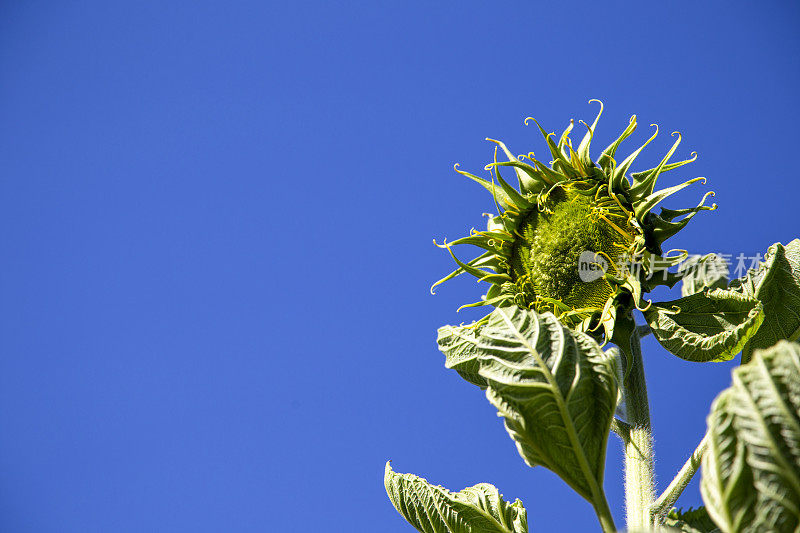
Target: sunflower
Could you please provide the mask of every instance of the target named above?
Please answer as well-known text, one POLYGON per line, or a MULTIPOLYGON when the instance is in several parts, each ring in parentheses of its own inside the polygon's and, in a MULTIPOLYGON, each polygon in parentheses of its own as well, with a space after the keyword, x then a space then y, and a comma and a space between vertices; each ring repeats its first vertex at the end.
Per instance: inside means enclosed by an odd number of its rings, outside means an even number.
POLYGON ((470 235, 451 242, 436 245, 449 251, 459 267, 430 287, 433 293, 436 286, 465 272, 491 285, 481 300, 461 307, 514 305, 542 312, 553 312, 565 325, 608 339, 612 337, 616 318, 635 308, 643 310, 650 304, 642 296, 659 284, 672 286, 681 276, 667 270, 687 257, 686 250, 661 251, 663 242, 681 230, 698 211, 716 209, 716 204, 704 205, 713 192, 706 193, 697 206, 678 210, 662 208, 657 215, 652 210, 669 195, 706 178, 695 178, 673 187, 654 191, 659 174, 695 161, 696 153, 686 160, 669 162, 681 141, 680 132, 671 148, 656 167, 626 175, 635 159, 658 134, 658 128, 644 144, 618 163, 615 157, 620 144, 634 132, 637 126, 636 115, 632 116, 627 127, 600 155, 596 163, 590 158, 590 145, 603 108, 602 102, 594 99, 601 107, 591 126, 580 120, 587 130, 576 150, 569 136, 575 124, 572 120, 558 139, 532 119, 544 138, 552 158, 549 165, 539 161, 533 152, 515 157, 502 141, 486 138, 495 145, 494 160, 485 167, 491 177, 484 179, 454 166, 456 171, 485 187, 493 196, 498 215, 488 215, 487 230, 471 230, 470 235), (468 262, 461 261, 451 248, 457 245, 473 245, 484 252, 468 262), (512 167, 516 175, 517 187, 513 187, 501 175, 501 167, 512 167), (508 160, 497 161, 499 149, 508 160))

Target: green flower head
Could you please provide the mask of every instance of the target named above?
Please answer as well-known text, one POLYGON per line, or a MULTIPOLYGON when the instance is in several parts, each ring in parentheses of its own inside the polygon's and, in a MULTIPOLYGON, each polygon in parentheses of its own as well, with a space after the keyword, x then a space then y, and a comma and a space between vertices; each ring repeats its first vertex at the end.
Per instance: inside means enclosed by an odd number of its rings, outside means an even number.
POLYGON ((494 161, 485 167, 491 177, 484 179, 454 167, 457 172, 479 183, 492 194, 499 216, 489 215, 486 231, 472 230, 470 235, 439 246, 448 250, 459 267, 430 288, 466 272, 491 285, 481 300, 463 307, 484 305, 501 306, 512 304, 542 312, 552 311, 565 325, 610 338, 620 308, 647 308, 641 295, 658 285, 673 285, 680 277, 666 270, 686 258, 686 252, 681 250, 662 253, 662 243, 682 229, 698 211, 715 209, 717 205, 705 206, 705 200, 714 193, 708 191, 696 207, 677 210, 662 208, 657 215, 653 210, 666 197, 703 178, 695 178, 673 187, 654 191, 659 174, 694 161, 696 153, 688 160, 669 162, 681 140, 679 132, 672 147, 655 168, 627 175, 634 160, 658 133, 658 128, 644 144, 618 163, 615 157, 619 146, 637 128, 636 115, 632 116, 627 127, 600 155, 596 163, 590 158, 590 145, 603 108, 601 101, 591 100, 600 104, 600 111, 591 126, 581 121, 588 130, 575 150, 570 139, 573 120, 556 142, 555 134, 547 132, 534 120, 544 138, 552 158, 548 166, 537 159, 533 152, 515 157, 503 142, 487 139, 495 144, 494 161), (457 258, 451 247, 464 244, 476 246, 484 252, 466 263, 457 258), (517 188, 501 176, 501 167, 511 167, 516 174, 517 188), (498 148, 506 155, 507 161, 497 161, 498 148))

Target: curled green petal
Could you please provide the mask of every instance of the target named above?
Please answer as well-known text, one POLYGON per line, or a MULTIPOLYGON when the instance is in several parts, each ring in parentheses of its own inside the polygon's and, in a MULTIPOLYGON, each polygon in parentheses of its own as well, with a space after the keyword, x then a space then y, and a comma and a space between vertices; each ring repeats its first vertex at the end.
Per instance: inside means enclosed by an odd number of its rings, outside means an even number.
POLYGON ((594 132, 596 128, 604 107, 602 102, 593 98, 589 103, 596 102, 600 104, 600 108, 596 117, 590 127, 585 122, 581 121, 587 128, 587 132, 581 141, 577 150, 577 154, 579 158, 585 166, 590 166, 593 164, 590 157, 589 151, 594 132))
POLYGON ((641 146, 622 161, 614 170, 610 178, 612 183, 619 183, 624 177, 630 166, 635 160, 644 148, 658 135, 659 129, 657 124, 650 124, 656 129, 652 136, 641 146))
MULTIPOLYGON (((466 270, 459 266, 459 267, 433 284, 430 289, 431 294, 435 294, 435 288, 439 285, 456 277, 467 272, 466 270)), ((482 266, 483 262, 493 258, 492 252, 486 252, 468 262, 468 266, 477 267, 482 266)), ((447 249, 447 246, 442 246, 447 249)), ((439 245, 434 242, 434 244, 439 245)))
POLYGON ((637 176, 633 176, 634 180, 630 192, 631 196, 636 199, 644 198, 649 196, 653 193, 657 179, 667 163, 676 150, 682 139, 680 132, 673 132, 673 135, 679 136, 671 148, 658 165, 648 173, 642 176, 637 173, 637 176))
MULTIPOLYGON (((547 133, 536 119, 529 117, 530 119, 534 121, 545 140, 553 158, 553 169, 559 169, 568 177, 576 177, 577 175, 570 165, 570 161, 565 156, 558 146, 553 140, 554 133, 547 133)), ((527 126, 527 117, 525 122, 527 126)))
POLYGON ((658 247, 667 239, 673 236, 686 226, 698 211, 712 211, 718 208, 716 203, 709 206, 705 205, 705 201, 710 197, 714 197, 714 192, 709 190, 702 198, 700 202, 696 207, 692 208, 677 210, 671 210, 662 208, 660 215, 654 216, 650 212, 649 223, 653 228, 651 232, 653 239, 654 245, 658 247), (675 218, 686 215, 679 222, 672 222, 675 218))
POLYGON ((598 160, 599 164, 607 175, 612 176, 617 163, 614 158, 616 151, 621 143, 633 133, 637 127, 636 115, 632 115, 629 120, 629 124, 619 137, 608 146, 602 153, 598 160))
POLYGON ((507 197, 518 210, 522 210, 529 209, 533 204, 530 202, 522 195, 504 180, 500 174, 496 155, 496 148, 495 150, 495 158, 494 163, 487 165, 486 169, 493 171, 494 175, 507 197))
POLYGON ((558 143, 557 148, 563 153, 564 147, 565 149, 566 144, 569 140, 569 136, 574 126, 574 120, 571 119, 567 127, 562 134, 558 143))
POLYGON ((551 186, 555 183, 538 169, 524 162, 516 160, 517 161, 503 161, 492 163, 491 166, 507 166, 514 167, 518 174, 525 176, 524 181, 524 185, 521 185, 521 192, 526 193, 539 193, 544 186, 551 186))
POLYGON ((507 147, 503 142, 493 139, 487 137, 486 140, 495 143, 501 148, 508 159, 508 162, 502 162, 498 163, 495 158, 495 165, 509 166, 513 166, 519 183, 520 189, 523 193, 532 192, 538 192, 541 188, 540 180, 534 168, 520 162, 507 147))
POLYGON ((652 194, 638 202, 634 210, 634 212, 638 220, 642 221, 645 215, 649 213, 652 208, 669 196, 696 182, 701 181, 705 184, 707 180, 703 177, 698 177, 676 186, 661 190, 652 194))
MULTIPOLYGON (((690 158, 682 161, 665 164, 664 163, 660 171, 661 174, 693 162, 697 160, 697 152, 692 152, 690 158)), ((658 167, 657 167, 643 171, 631 173, 631 176, 635 182, 639 182, 644 181, 646 176, 653 173, 658 167)))
POLYGON ((487 189, 494 197, 497 202, 505 209, 510 207, 514 208, 514 204, 501 188, 490 181, 488 181, 475 175, 458 169, 459 164, 455 164, 454 169, 456 172, 469 178, 487 189))

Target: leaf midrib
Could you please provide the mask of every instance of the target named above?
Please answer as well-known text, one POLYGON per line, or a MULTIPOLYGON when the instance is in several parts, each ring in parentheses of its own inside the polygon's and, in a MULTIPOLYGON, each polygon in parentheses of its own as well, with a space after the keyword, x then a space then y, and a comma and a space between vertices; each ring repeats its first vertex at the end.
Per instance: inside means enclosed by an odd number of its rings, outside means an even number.
MULTIPOLYGON (((549 368, 536 350, 530 344, 502 309, 497 310, 510 329, 522 344, 526 347, 537 362, 542 368, 542 372, 552 388, 559 410, 570 440, 573 446, 573 451, 577 457, 583 474, 590 488, 593 503, 599 504, 601 500, 601 490, 588 463, 588 459, 583 448, 579 442, 577 433, 568 412, 566 404, 556 381, 549 368)), ((562 346, 567 347, 563 329, 558 328, 558 332, 561 337, 562 346)))
MULTIPOLYGON (((779 463, 787 471, 794 474, 787 480, 792 484, 796 494, 800 494, 800 480, 794 472, 791 465, 787 464, 767 424, 759 408, 749 389, 738 376, 734 373, 734 386, 742 392, 751 410, 755 416, 753 417, 758 423, 763 433, 770 445, 771 457, 779 463)), ((772 377, 767 370, 766 374, 768 379, 772 377)))
MULTIPOLYGON (((455 496, 463 492, 455 493, 450 493, 447 490, 445 496, 457 503, 470 507, 486 518, 491 522, 495 523, 500 528, 499 531, 506 533, 515 533, 500 523, 491 515, 478 506, 461 501, 455 496)), ((432 498, 442 522, 449 531, 450 528, 446 520, 439 503, 436 498, 432 498)), ((432 488, 441 492, 445 492, 445 489, 433 487, 432 488)), ((500 505, 499 504, 498 507, 498 513, 502 515, 500 505)))

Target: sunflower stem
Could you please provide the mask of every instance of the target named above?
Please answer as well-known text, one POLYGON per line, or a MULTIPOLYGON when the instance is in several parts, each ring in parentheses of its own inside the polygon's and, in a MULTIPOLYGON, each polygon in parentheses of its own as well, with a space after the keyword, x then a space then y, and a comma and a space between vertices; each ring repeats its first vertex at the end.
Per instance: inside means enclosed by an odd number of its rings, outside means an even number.
POLYGON ((627 525, 629 529, 649 529, 653 523, 652 507, 654 499, 654 469, 653 440, 647 391, 640 341, 639 331, 634 329, 630 342, 631 369, 623 383, 627 409, 627 421, 630 427, 628 433, 624 439, 626 512, 627 525))
POLYGON ((706 434, 699 444, 662 495, 655 501, 652 507, 652 514, 658 522, 663 522, 664 518, 693 477, 700 465, 702 457, 708 446, 708 434, 706 434))

